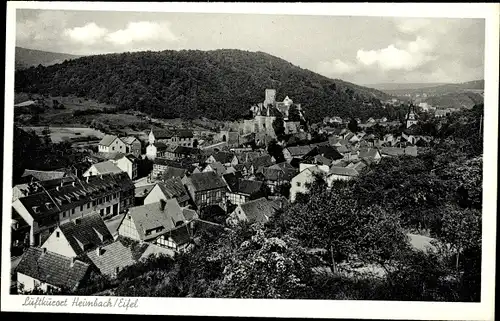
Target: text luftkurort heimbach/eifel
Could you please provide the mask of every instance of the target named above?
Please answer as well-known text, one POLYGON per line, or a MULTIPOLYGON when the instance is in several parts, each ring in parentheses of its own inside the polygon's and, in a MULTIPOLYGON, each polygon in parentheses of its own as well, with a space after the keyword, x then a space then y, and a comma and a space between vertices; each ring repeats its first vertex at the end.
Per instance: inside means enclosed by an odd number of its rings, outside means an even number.
POLYGON ((93 308, 119 308, 127 310, 137 308, 139 300, 136 298, 98 298, 90 299, 77 297, 71 298, 59 299, 43 297, 31 297, 27 296, 22 306, 29 306, 35 308, 40 306, 61 307, 93 308))

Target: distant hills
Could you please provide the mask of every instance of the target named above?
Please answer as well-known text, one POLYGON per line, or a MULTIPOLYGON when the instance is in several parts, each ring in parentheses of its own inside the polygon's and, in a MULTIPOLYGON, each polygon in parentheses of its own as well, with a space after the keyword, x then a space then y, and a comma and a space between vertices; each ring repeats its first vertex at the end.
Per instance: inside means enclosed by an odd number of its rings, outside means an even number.
MULTIPOLYGON (((230 49, 208 51, 190 50, 175 51, 169 50, 158 52, 141 52, 85 56, 58 64, 16 71, 15 86, 16 92, 40 93, 55 96, 73 95, 95 99, 103 103, 113 104, 120 109, 133 109, 148 113, 155 117, 192 119, 198 117, 204 117, 220 120, 230 120, 239 119, 247 115, 251 105, 264 101, 264 92, 267 87, 277 89, 277 100, 282 101, 287 95, 296 103, 302 104, 306 118, 314 122, 322 120, 324 116, 331 115, 366 118, 383 116, 385 111, 381 106, 380 100, 391 98, 388 94, 378 90, 357 85, 337 79, 331 79, 294 65, 287 61, 263 52, 253 52, 230 49)), ((59 56, 68 58, 72 56, 59 56)))
POLYGON ((396 84, 375 84, 370 86, 388 94, 396 96, 409 94, 412 95, 420 94, 433 95, 442 95, 456 92, 473 91, 477 91, 484 90, 484 80, 477 80, 461 83, 418 83, 396 84))
POLYGON ((28 68, 32 66, 37 66, 40 64, 46 66, 61 63, 68 59, 73 59, 81 57, 81 56, 69 54, 52 52, 30 49, 19 47, 15 47, 15 63, 16 69, 21 69, 28 68))
POLYGON ((431 105, 442 109, 449 108, 471 108, 475 105, 482 104, 484 101, 483 97, 480 94, 472 92, 456 92, 435 96, 428 97, 422 100, 431 105))

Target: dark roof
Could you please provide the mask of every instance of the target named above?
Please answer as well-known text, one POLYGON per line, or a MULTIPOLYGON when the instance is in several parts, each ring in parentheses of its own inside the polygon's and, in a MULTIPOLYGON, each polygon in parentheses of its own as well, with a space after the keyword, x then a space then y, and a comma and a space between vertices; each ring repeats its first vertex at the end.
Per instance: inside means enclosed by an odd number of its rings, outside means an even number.
POLYGON ((182 245, 187 243, 190 242, 190 241, 192 237, 192 233, 189 227, 189 225, 185 224, 184 224, 180 226, 179 227, 169 231, 168 234, 177 245, 182 245))
POLYGON ((232 190, 237 190, 238 182, 242 177, 241 172, 237 171, 239 172, 223 174, 222 176, 226 183, 229 189, 229 190, 234 191, 232 190))
POLYGON ((89 264, 76 260, 72 264, 72 259, 59 254, 47 251, 44 254, 44 250, 40 248, 30 247, 23 255, 19 263, 16 268, 16 272, 21 273, 28 276, 51 285, 63 288, 73 289, 77 288, 79 284, 85 277, 89 269, 89 264))
POLYGON ((189 183, 194 187, 195 191, 203 191, 222 188, 226 188, 227 186, 222 177, 218 175, 214 172, 204 172, 200 173, 193 174, 187 178, 189 183))
POLYGON ((122 142, 126 144, 126 145, 130 145, 136 142, 138 142, 140 145, 140 142, 136 137, 132 136, 128 136, 126 137, 119 138, 123 141, 122 142))
POLYGON ((262 155, 251 160, 249 164, 253 165, 255 171, 257 171, 261 168, 263 167, 267 167, 273 165, 272 157, 269 155, 262 155))
POLYGON ((277 203, 270 201, 263 197, 258 199, 247 202, 239 205, 245 214, 249 222, 252 223, 259 222, 264 223, 268 221, 270 217, 274 215, 275 212, 279 207, 277 203))
POLYGON ((24 197, 19 198, 20 201, 32 217, 42 217, 51 216, 60 212, 75 208, 88 203, 93 200, 99 198, 103 195, 136 188, 127 173, 122 172, 117 174, 110 174, 99 176, 92 176, 81 179, 74 177, 66 177, 56 180, 37 182, 34 186, 39 185, 44 187, 33 193, 24 197))
POLYGON ((129 208, 129 210, 124 219, 125 220, 129 214, 132 218, 140 239, 144 241, 146 240, 153 239, 164 234, 174 228, 179 222, 183 222, 186 220, 180 207, 177 200, 174 198, 165 200, 165 206, 163 210, 161 208, 161 202, 153 203, 129 208), (163 230, 157 232, 153 231, 150 235, 146 235, 146 231, 152 230, 163 227, 163 230))
POLYGON ((191 155, 199 153, 199 149, 185 146, 183 146, 179 145, 175 147, 174 152, 174 153, 179 154, 187 155, 191 155))
POLYGON ((354 176, 358 176, 359 173, 354 169, 353 168, 343 167, 332 166, 329 171, 328 175, 350 176, 352 177, 354 176))
POLYGON ((76 254, 79 255, 89 250, 107 243, 114 239, 99 213, 91 213, 93 214, 86 215, 71 222, 60 225, 61 232, 65 237, 76 254))
POLYGON ((118 137, 114 135, 105 135, 99 143, 99 145, 108 146, 110 146, 118 137))
POLYGON ((163 180, 171 179, 172 178, 176 177, 180 178, 184 177, 187 172, 188 172, 187 169, 174 167, 172 166, 168 166, 164 171, 162 175, 163 180))
POLYGON ((134 261, 132 249, 124 245, 119 241, 114 242, 100 248, 100 255, 98 255, 97 249, 86 254, 92 262, 99 270, 102 274, 111 276, 115 274, 117 269, 121 270, 126 267, 132 265, 136 263, 136 259, 134 261))
POLYGON ((179 204, 189 200, 189 196, 182 182, 180 177, 172 177, 174 178, 167 179, 162 182, 157 183, 157 184, 167 199, 174 198, 178 199, 179 204))
POLYGON ((54 179, 58 179, 63 177, 66 176, 66 173, 62 171, 43 171, 26 169, 23 174, 22 177, 31 176, 37 180, 40 181, 50 180, 54 179))
POLYGON ((234 157, 235 155, 236 154, 229 152, 221 151, 212 155, 216 161, 221 163, 223 164, 230 163, 234 157))
POLYGON ((166 143, 159 142, 155 142, 155 146, 157 149, 157 151, 166 151, 170 145, 164 144, 166 143))
POLYGON ((361 149, 359 152, 359 158, 375 158, 379 153, 378 149, 374 148, 369 148, 365 149, 361 149))
POLYGON ((259 192, 262 188, 263 184, 263 182, 251 180, 240 179, 237 188, 237 190, 232 192, 241 194, 250 195, 252 195, 259 192))
POLYGON ((118 173, 123 172, 121 169, 112 162, 110 161, 104 161, 106 162, 102 162, 94 164, 93 165, 93 166, 98 173, 101 174, 118 173))
POLYGON ((309 153, 309 152, 314 148, 309 145, 305 145, 301 146, 293 146, 285 148, 289 151, 289 152, 292 157, 303 156, 309 153))
POLYGON ((333 160, 342 159, 343 157, 337 150, 334 146, 326 145, 322 144, 322 145, 315 146, 312 150, 308 152, 305 156, 312 156, 321 155, 331 160, 333 160))

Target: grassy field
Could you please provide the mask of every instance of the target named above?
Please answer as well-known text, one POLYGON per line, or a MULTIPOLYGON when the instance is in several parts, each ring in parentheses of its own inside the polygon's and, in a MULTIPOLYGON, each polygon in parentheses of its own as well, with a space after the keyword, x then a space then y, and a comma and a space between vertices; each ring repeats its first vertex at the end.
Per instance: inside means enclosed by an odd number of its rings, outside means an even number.
MULTIPOLYGON (((90 137, 94 136, 100 139, 105 135, 102 132, 91 128, 81 127, 83 128, 71 127, 49 127, 51 140, 55 143, 65 141, 69 141, 73 138, 82 137, 90 137)), ((27 130, 34 130, 37 135, 42 136, 42 131, 46 128, 41 126, 38 127, 32 126, 28 127, 22 127, 22 129, 27 130)))
POLYGON ((26 122, 20 126, 29 127, 42 127, 47 125, 54 128, 64 128, 55 130, 53 140, 58 141, 70 139, 75 135, 68 129, 72 128, 76 131, 86 128, 93 127, 97 128, 102 132, 109 132, 118 135, 133 135, 140 139, 147 140, 147 135, 150 129, 157 130, 164 128, 188 128, 194 130, 205 130, 217 127, 228 127, 225 123, 209 120, 199 120, 189 121, 181 119, 159 119, 151 118, 146 114, 136 111, 122 111, 115 113, 102 113, 82 115, 74 115, 74 111, 85 111, 91 109, 104 111, 105 109, 112 110, 117 106, 100 103, 94 100, 72 96, 62 97, 44 97, 37 94, 15 93, 15 102, 18 103, 28 100, 33 100, 42 99, 45 105, 47 106, 43 113, 39 114, 39 123, 26 122), (64 109, 57 109, 53 108, 53 99, 64 105, 64 109))

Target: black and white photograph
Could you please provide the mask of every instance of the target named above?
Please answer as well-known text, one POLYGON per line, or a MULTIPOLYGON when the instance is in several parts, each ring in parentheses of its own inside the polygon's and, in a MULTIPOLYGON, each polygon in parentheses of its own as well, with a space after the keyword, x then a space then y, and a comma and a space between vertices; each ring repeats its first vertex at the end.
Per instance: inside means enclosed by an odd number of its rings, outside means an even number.
POLYGON ((156 3, 10 2, 7 9, 4 123, 2 254, 2 310, 92 313, 292 317, 335 317, 494 320, 497 173, 499 4, 302 4, 156 3))

